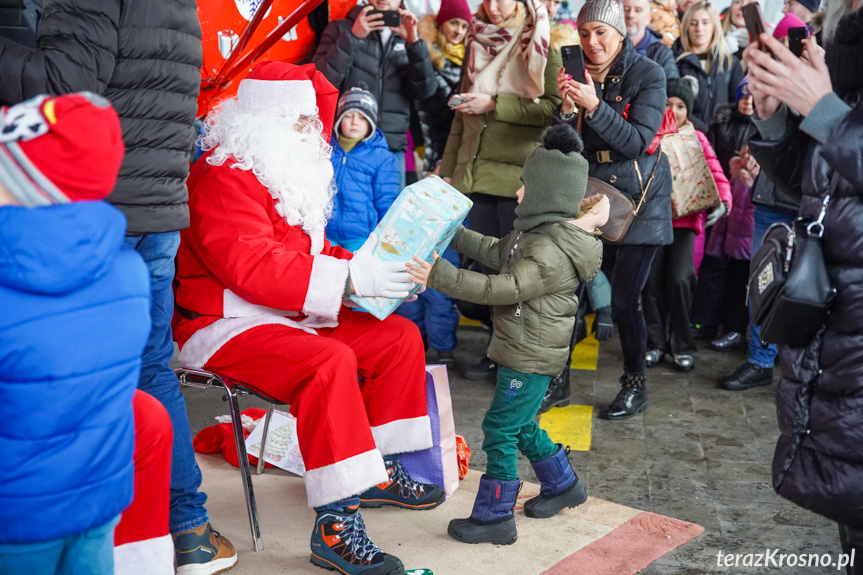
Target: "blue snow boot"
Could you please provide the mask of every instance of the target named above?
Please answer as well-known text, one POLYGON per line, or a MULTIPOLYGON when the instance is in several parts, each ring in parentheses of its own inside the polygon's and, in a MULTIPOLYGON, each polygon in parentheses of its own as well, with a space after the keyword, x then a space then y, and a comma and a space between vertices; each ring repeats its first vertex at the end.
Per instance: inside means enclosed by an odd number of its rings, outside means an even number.
POLYGON ((404 575, 405 571, 402 562, 397 558, 382 552, 369 538, 366 532, 364 523, 357 506, 328 508, 318 511, 310 544, 312 553, 311 562, 330 571, 337 571, 345 575, 404 575))
POLYGON ((510 545, 518 539, 513 511, 521 485, 519 480, 507 481, 496 479, 484 474, 481 479, 471 516, 465 519, 454 519, 449 523, 448 534, 456 540, 472 544, 485 542, 502 545, 510 545))
POLYGON ((563 509, 578 506, 586 501, 587 494, 585 489, 574 472, 568 457, 569 449, 558 443, 558 449, 553 455, 531 463, 536 474, 541 483, 541 494, 525 502, 524 510, 526 516, 534 518, 546 518, 551 517, 563 509))

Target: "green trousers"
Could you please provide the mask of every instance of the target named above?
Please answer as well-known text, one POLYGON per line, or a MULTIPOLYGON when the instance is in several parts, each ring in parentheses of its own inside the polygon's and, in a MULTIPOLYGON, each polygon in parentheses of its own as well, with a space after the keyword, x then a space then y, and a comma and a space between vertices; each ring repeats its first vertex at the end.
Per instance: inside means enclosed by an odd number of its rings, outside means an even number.
POLYGON ((510 481, 518 479, 518 466, 517 455, 519 450, 532 462, 551 456, 556 452, 557 446, 539 426, 534 419, 550 382, 551 376, 521 373, 499 365, 494 398, 482 424, 484 435, 483 449, 487 455, 487 467, 486 474, 497 479, 510 481))

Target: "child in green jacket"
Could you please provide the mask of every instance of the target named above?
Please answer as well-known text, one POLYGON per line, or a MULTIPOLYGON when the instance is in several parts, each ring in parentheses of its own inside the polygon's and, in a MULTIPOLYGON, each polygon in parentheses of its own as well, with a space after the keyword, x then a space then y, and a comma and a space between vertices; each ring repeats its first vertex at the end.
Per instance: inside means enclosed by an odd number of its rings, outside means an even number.
POLYGON ((526 502, 524 510, 529 517, 548 518, 565 508, 577 506, 586 500, 586 492, 573 470, 564 447, 553 442, 534 420, 551 378, 559 374, 568 360, 570 340, 579 301, 574 294, 580 282, 590 281, 600 270, 603 245, 593 232, 608 219, 608 199, 600 195, 584 200, 589 166, 582 154, 583 145, 578 135, 567 123, 551 127, 543 137, 543 142, 525 161, 522 178, 524 185, 517 193, 515 230, 501 240, 460 228, 451 244, 457 251, 500 272, 491 276, 458 268, 434 254, 434 266, 415 258, 416 264, 407 264, 414 281, 466 301, 493 306, 494 330, 487 356, 499 364, 495 396, 482 424, 485 436, 483 448, 489 458, 470 518, 452 520, 447 531, 455 539, 469 543, 512 544, 517 536, 513 510, 518 495, 517 455, 519 448, 530 461, 541 483, 541 494, 526 502))

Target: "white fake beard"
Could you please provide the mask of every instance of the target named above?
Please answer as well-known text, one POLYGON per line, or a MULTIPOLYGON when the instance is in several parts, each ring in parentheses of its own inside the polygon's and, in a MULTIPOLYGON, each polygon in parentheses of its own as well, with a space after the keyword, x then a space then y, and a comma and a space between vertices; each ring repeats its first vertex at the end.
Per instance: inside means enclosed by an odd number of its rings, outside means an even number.
POLYGON ((262 185, 266 187, 276 203, 276 210, 292 226, 301 226, 308 234, 315 230, 323 230, 332 211, 334 193, 333 168, 330 159, 331 148, 323 138, 321 122, 316 119, 300 130, 295 129, 300 115, 288 111, 286 116, 262 116, 240 112, 234 99, 225 101, 206 118, 205 130, 200 140, 203 150, 214 150, 207 160, 212 165, 218 166, 229 160, 233 161, 232 168, 252 171, 262 185))

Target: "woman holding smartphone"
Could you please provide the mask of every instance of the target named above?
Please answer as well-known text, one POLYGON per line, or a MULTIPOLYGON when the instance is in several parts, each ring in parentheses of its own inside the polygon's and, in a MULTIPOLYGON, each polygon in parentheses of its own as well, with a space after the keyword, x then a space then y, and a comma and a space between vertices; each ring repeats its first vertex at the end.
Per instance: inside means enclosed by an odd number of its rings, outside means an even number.
MULTIPOLYGON (((457 100, 452 102, 455 115, 438 174, 463 193, 469 194, 474 204, 469 214, 470 228, 482 234, 500 238, 512 231, 517 202, 515 193, 522 185, 520 178, 524 161, 540 143, 545 128, 551 125, 554 112, 560 101, 556 88, 556 75, 561 66, 560 53, 550 49, 550 31, 547 11, 539 0, 484 0, 477 12, 468 35, 462 85, 457 100)), ((469 379, 494 379, 497 366, 487 358, 464 373, 469 379)))
POLYGON ((562 100, 557 121, 568 121, 581 130, 591 175, 610 184, 633 200, 640 208, 624 238, 615 244, 606 243, 602 268, 612 281, 612 312, 618 324, 624 357, 624 373, 620 380, 622 388, 616 398, 600 413, 603 418, 612 420, 632 417, 646 408, 645 382, 647 338, 641 295, 650 271, 652 261, 659 247, 672 243, 670 191, 671 185, 669 163, 658 148, 648 151, 661 125, 666 103, 666 80, 662 68, 645 57, 638 55, 626 34, 623 7, 618 0, 590 0, 580 11, 577 22, 586 68, 583 78, 571 77, 562 69, 558 75, 558 87, 562 100))
POLYGON ((716 9, 709 2, 698 2, 690 7, 683 16, 681 36, 673 47, 681 78, 688 75, 697 78, 699 86, 690 120, 700 132, 706 133, 715 110, 717 106, 735 101, 736 88, 743 79, 744 75, 739 59, 731 54, 723 37, 722 26, 716 9))

